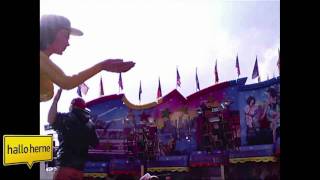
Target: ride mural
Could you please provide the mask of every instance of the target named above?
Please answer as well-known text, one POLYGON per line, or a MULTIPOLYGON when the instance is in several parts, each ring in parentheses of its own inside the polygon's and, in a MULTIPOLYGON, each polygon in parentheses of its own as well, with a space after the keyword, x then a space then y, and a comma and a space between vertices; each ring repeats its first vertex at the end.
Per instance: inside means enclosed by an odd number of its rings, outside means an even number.
POLYGON ((230 81, 221 83, 202 90, 185 98, 176 90, 172 91, 157 102, 143 105, 134 105, 129 102, 123 94, 117 95, 105 96, 87 103, 88 107, 91 111, 100 139, 100 144, 98 148, 92 150, 92 152, 116 155, 131 155, 138 158, 144 155, 148 160, 158 156, 179 155, 185 155, 197 150, 216 150, 236 147, 234 143, 240 139, 240 128, 238 104, 238 87, 245 83, 246 78, 234 81, 230 81))
POLYGON ((262 83, 244 86, 239 88, 239 103, 241 130, 241 144, 244 145, 272 144, 277 142, 280 137, 280 86, 279 79, 273 79, 262 83))
POLYGON ((252 85, 245 85, 247 78, 241 78, 236 80, 219 83, 199 91, 186 97, 182 95, 175 89, 156 101, 148 104, 138 105, 130 103, 124 94, 120 94, 105 96, 87 102, 87 106, 91 112, 92 120, 95 124, 100 144, 95 148, 89 150, 89 160, 84 171, 93 176, 105 177, 109 174, 128 174, 139 176, 143 168, 148 172, 161 174, 163 172, 188 173, 195 177, 214 176, 220 177, 224 174, 222 166, 228 166, 229 163, 234 164, 248 162, 277 162, 276 156, 280 154, 280 77, 252 85))

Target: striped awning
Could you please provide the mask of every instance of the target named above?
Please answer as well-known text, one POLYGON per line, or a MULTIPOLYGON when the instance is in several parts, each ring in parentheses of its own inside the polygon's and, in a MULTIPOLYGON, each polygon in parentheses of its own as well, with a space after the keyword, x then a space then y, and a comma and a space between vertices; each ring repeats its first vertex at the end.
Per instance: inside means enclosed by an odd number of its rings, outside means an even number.
POLYGON ((255 162, 276 162, 277 160, 278 159, 274 156, 266 156, 264 157, 254 157, 238 158, 231 158, 230 157, 229 162, 234 164, 237 163, 255 162))
POLYGON ((84 173, 84 177, 88 177, 99 178, 104 178, 108 176, 108 174, 106 173, 84 173))
POLYGON ((150 168, 147 168, 147 171, 150 172, 161 172, 165 171, 176 172, 187 172, 189 171, 189 167, 154 167, 150 168))

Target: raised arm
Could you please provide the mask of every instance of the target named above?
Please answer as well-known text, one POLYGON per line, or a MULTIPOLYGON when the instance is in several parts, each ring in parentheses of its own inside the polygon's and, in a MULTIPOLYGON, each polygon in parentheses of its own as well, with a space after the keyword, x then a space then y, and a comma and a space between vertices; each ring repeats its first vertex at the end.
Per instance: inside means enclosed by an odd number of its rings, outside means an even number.
POLYGON ((135 63, 131 61, 127 62, 123 62, 123 60, 119 59, 112 59, 103 61, 77 74, 72 76, 68 76, 56 65, 49 59, 46 61, 40 61, 40 67, 41 71, 46 73, 54 83, 58 85, 60 88, 65 89, 71 89, 75 87, 76 87, 96 74, 103 70, 120 73, 121 72, 125 72, 131 69, 135 64, 135 63))
POLYGON ((57 104, 59 100, 61 95, 62 89, 59 89, 53 100, 52 104, 49 110, 48 117, 48 122, 49 124, 53 124, 55 121, 57 113, 57 104))

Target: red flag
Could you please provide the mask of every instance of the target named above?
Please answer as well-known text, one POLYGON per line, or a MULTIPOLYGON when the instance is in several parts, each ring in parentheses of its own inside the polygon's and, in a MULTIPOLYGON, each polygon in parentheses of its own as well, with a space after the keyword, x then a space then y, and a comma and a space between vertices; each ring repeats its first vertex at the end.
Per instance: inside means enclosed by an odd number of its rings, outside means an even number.
POLYGON ((236 61, 236 65, 238 77, 240 76, 240 69, 238 56, 237 54, 236 61))
POLYGON ((157 98, 158 98, 162 97, 162 93, 161 88, 160 79, 159 77, 159 82, 157 94, 157 98))
POLYGON ((215 83, 218 83, 219 81, 218 73, 217 66, 217 61, 216 59, 215 69, 215 73, 214 71, 215 75, 215 83))
POLYGON ((103 96, 104 95, 104 91, 103 87, 102 76, 100 79, 100 96, 103 96))
POLYGON ((119 74, 119 78, 118 82, 119 86, 121 89, 122 90, 123 90, 123 86, 122 77, 121 73, 119 74))
POLYGON ((180 87, 181 84, 179 72, 177 67, 177 71, 176 69, 177 73, 177 81, 176 79, 177 83, 176 81, 177 85, 178 86, 180 87))
POLYGON ((197 67, 196 69, 196 89, 199 90, 200 90, 199 79, 198 78, 197 71, 197 67))
MULTIPOLYGON (((255 60, 254 68, 252 74, 252 79, 255 79, 257 77, 261 77, 259 76, 259 72, 257 58, 256 56, 256 62, 255 60)), ((259 80, 261 78, 258 78, 258 82, 259 80)))
POLYGON ((139 102, 141 102, 141 98, 142 90, 141 83, 141 79, 140 81, 139 94, 139 102))

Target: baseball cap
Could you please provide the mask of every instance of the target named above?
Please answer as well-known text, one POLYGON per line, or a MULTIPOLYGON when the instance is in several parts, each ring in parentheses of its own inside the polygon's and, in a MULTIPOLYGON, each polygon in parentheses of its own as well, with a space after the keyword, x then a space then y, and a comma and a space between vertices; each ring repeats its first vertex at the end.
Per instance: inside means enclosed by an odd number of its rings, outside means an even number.
POLYGON ((71 35, 78 36, 82 36, 83 34, 84 33, 80 30, 72 27, 71 26, 69 30, 70 34, 71 35))
POLYGON ((81 98, 76 98, 71 101, 71 105, 72 107, 76 107, 80 109, 84 109, 83 110, 86 108, 86 104, 84 100, 81 98))
POLYGON ((68 30, 70 33, 70 35, 78 36, 82 36, 83 34, 84 33, 80 30, 71 26, 71 23, 69 19, 63 16, 57 15, 42 15, 40 21, 40 27, 48 27, 52 29, 59 29, 63 28, 68 30))

